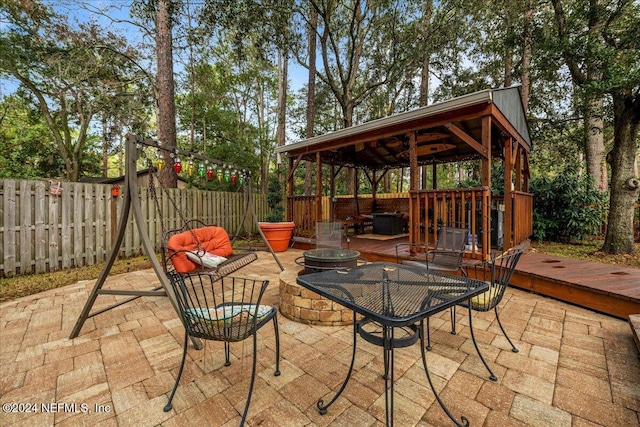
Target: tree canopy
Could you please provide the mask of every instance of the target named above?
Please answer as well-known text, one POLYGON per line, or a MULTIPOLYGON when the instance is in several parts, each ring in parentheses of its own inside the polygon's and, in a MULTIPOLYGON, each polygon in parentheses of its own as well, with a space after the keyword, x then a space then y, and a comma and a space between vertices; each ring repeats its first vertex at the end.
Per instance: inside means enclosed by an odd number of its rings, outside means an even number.
MULTIPOLYGON (((108 170, 109 157, 117 154, 123 135, 129 131, 159 139, 167 89, 175 96, 175 134, 169 143, 251 169, 263 192, 275 162, 273 150, 284 119, 286 141, 327 132, 486 88, 520 83, 534 144, 530 168, 533 175, 552 179, 569 171, 590 176, 595 187, 608 189, 612 236, 626 235, 622 240, 607 237, 608 251, 630 251, 629 233, 639 192, 637 165, 640 112, 640 4, 630 0, 554 0, 550 3, 533 2, 426 0, 419 2, 384 0, 231 0, 196 2, 188 0, 134 1, 126 18, 118 5, 8 0, 0 4, 0 83, 5 89, 0 100, 1 139, 0 162, 3 176, 31 178, 61 176, 73 181, 84 175, 117 175, 119 170, 108 170), (160 6, 166 11, 165 39, 157 39, 160 6), (172 48, 170 64, 157 49, 168 41, 172 48), (139 36, 126 38, 113 29, 125 25, 139 36), (169 75, 176 79, 173 88, 162 87, 169 75)), ((438 181, 454 184, 474 179, 474 165, 460 163, 441 170, 438 181)), ((384 178, 386 189, 400 189, 404 174, 400 170, 384 178)), ((348 192, 351 178, 337 177, 338 192, 348 192)), ((311 168, 296 180, 310 188, 311 168)), ((213 183, 207 186, 224 189, 224 183, 213 183)))

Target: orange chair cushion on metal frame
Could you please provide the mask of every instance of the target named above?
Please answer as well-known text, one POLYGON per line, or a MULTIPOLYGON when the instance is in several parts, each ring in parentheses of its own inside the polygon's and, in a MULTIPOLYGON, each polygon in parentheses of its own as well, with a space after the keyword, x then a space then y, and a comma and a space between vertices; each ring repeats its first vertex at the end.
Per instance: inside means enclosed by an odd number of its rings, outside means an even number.
POLYGON ((228 235, 225 229, 221 227, 209 226, 181 232, 170 237, 167 243, 167 248, 173 264, 177 272, 182 273, 192 272, 201 266, 187 258, 185 251, 193 251, 191 252, 203 251, 223 257, 228 257, 233 254, 233 249, 228 235))

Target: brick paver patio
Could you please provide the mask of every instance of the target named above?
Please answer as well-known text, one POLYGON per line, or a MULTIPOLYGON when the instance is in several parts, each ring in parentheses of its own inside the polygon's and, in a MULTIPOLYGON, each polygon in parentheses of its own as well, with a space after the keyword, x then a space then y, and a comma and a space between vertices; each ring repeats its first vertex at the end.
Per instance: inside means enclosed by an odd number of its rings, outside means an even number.
MULTIPOLYGON (((85 282, 0 304, 0 425, 5 426, 94 426, 236 426, 243 408, 249 380, 252 341, 232 345, 233 364, 225 368, 222 343, 208 343, 203 351, 190 349, 183 376, 170 413, 162 412, 180 363, 183 328, 167 299, 143 297, 88 320, 77 339, 67 339, 95 281, 85 282)), ((511 288, 503 301, 501 319, 521 351, 512 354, 491 313, 474 313, 474 328, 484 354, 500 379, 491 383, 470 339, 466 310, 459 309, 458 335, 451 335, 447 311, 431 321, 433 350, 426 355, 436 388, 455 416, 466 415, 472 426, 557 426, 561 427, 614 426, 640 426, 640 360, 629 325, 625 321, 511 288)), ((317 399, 331 397, 346 375, 351 356, 352 326, 310 326, 280 317, 282 376, 273 377, 274 351, 273 328, 267 325, 258 335, 259 371, 248 417, 249 426, 382 426, 384 422, 383 363, 381 349, 359 339, 354 376, 341 396, 323 417, 316 410, 317 399)), ((424 375, 418 344, 396 351, 395 421, 397 426, 448 426, 452 424, 435 400, 424 375)), ((278 305, 279 268, 269 253, 260 253, 259 260, 235 274, 248 277, 268 277, 271 281, 266 297, 268 303, 278 305)), ((159 283, 152 270, 110 276, 104 288, 148 288, 159 283)), ((279 256, 286 268, 298 268, 293 261, 302 251, 289 250, 279 256)), ((121 297, 99 296, 95 308, 103 307, 121 297)))

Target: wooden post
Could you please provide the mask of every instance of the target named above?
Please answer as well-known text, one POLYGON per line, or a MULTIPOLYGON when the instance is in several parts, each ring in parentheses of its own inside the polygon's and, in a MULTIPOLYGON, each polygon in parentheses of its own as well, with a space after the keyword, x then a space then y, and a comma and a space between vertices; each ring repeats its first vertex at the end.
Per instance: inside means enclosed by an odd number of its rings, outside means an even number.
POLYGON ((420 188, 418 164, 416 150, 416 136, 415 132, 408 133, 410 156, 410 186, 409 191, 410 195, 409 200, 409 251, 411 255, 415 255, 416 249, 413 244, 419 242, 419 224, 420 220, 419 199, 418 189, 420 188))
POLYGON ((317 166, 316 177, 316 193, 315 197, 316 205, 316 210, 315 215, 316 221, 320 221, 323 219, 322 216, 322 159, 319 150, 316 154, 316 162, 317 166))
POLYGON ((293 221, 293 210, 291 207, 291 197, 293 196, 294 188, 294 179, 293 177, 294 161, 293 157, 289 157, 289 170, 287 186, 288 189, 287 194, 288 194, 286 206, 287 206, 287 221, 293 221))
POLYGON ((491 116, 484 116, 482 119, 482 145, 486 155, 482 157, 482 186, 489 188, 488 195, 482 198, 481 213, 481 219, 482 235, 480 236, 482 240, 482 258, 486 259, 491 250, 490 245, 490 236, 491 232, 490 225, 490 218, 491 196, 490 190, 491 186, 491 162, 492 158, 491 147, 491 127, 492 123, 491 116))
POLYGON ((329 181, 330 185, 330 190, 329 213, 329 218, 333 220, 336 219, 335 205, 334 201, 335 197, 335 164, 331 163, 330 166, 330 177, 329 181))
POLYGON ((522 172, 522 165, 521 158, 523 151, 520 147, 519 142, 516 145, 516 150, 514 154, 515 156, 515 189, 518 191, 522 191, 523 187, 522 172))
POLYGON ((513 155, 512 151, 514 142, 512 137, 508 136, 505 141, 504 168, 504 215, 503 222, 504 250, 513 247, 513 236, 512 229, 513 225, 512 221, 513 207, 513 192, 512 188, 513 184, 512 174, 513 170, 513 155))

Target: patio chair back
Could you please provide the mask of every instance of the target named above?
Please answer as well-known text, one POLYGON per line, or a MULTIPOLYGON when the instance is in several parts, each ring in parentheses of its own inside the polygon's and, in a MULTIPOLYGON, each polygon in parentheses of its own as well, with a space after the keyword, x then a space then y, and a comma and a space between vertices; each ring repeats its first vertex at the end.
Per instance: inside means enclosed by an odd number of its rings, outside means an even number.
POLYGON ((230 364, 230 343, 244 340, 249 337, 253 336, 253 361, 250 386, 240 426, 244 424, 248 411, 257 367, 257 343, 256 332, 269 321, 273 321, 276 347, 275 376, 279 376, 279 338, 276 307, 261 304, 262 297, 269 283, 269 280, 258 280, 228 276, 223 277, 203 272, 187 274, 168 272, 167 276, 175 294, 185 331, 182 359, 174 387, 164 410, 169 411, 181 377, 185 362, 189 337, 215 341, 223 341, 225 346, 225 366, 230 364))
POLYGON ((470 304, 470 308, 477 311, 488 311, 495 308, 501 301, 518 262, 524 251, 520 248, 512 248, 504 253, 496 256, 489 261, 474 267, 474 276, 472 277, 488 282, 490 286, 488 291, 471 299, 470 304))
POLYGON ((439 231, 435 249, 427 252, 426 256, 428 269, 437 270, 456 271, 461 269, 462 265, 462 259, 468 234, 468 230, 463 228, 449 227, 442 226, 439 231))
POLYGON ((346 240, 343 231, 343 225, 341 221, 318 221, 316 224, 316 248, 343 248, 343 241, 346 240))

